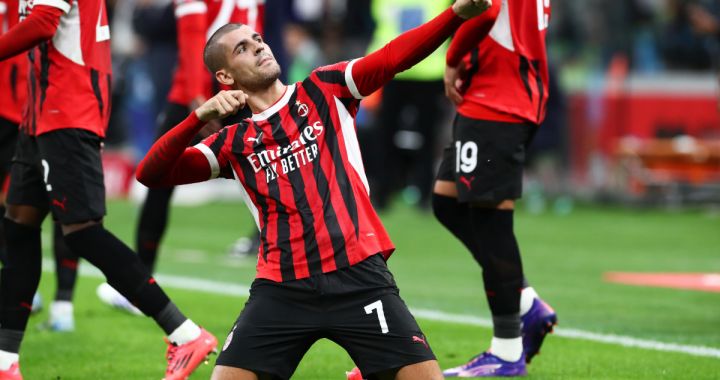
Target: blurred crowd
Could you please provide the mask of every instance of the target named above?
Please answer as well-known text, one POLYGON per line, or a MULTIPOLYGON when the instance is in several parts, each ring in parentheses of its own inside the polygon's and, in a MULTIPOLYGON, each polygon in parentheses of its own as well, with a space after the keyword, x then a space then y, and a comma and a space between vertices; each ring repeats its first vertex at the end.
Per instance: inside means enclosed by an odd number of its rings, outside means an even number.
MULTIPOLYGON (((585 0, 551 0, 553 8, 548 40, 551 69, 551 95, 547 119, 535 139, 532 154, 540 163, 537 171, 540 182, 562 186, 556 172, 567 160, 566 93, 585 89, 593 77, 604 77, 614 61, 621 58, 630 73, 648 74, 672 71, 717 72, 720 67, 720 0, 627 0, 619 1, 585 0), (542 162, 546 152, 554 152, 552 170, 545 174, 542 162)), ((154 138, 155 119, 160 112, 171 81, 172 70, 177 60, 174 17, 172 0, 109 0, 112 10, 115 81, 115 112, 109 132, 107 145, 127 148, 137 160, 147 151, 154 138)), ((266 0, 265 37, 283 68, 283 79, 291 82, 303 79, 312 69, 320 65, 361 56, 390 36, 374 34, 382 24, 378 11, 372 9, 387 3, 380 0, 266 0)), ((437 109, 431 130, 424 126, 417 128, 420 112, 411 108, 393 110, 402 116, 391 136, 378 125, 389 121, 382 113, 383 101, 371 98, 365 101, 358 122, 368 174, 376 190, 378 207, 382 209, 392 194, 398 191, 407 202, 426 207, 434 160, 418 160, 417 148, 436 159, 448 138, 452 108, 441 94, 442 63, 440 59, 435 77, 422 79, 430 84, 419 91, 428 91, 437 109), (400 155, 397 168, 387 168, 388 154, 400 155), (416 169, 412 165, 421 165, 426 168, 416 169)), ((395 103, 384 107, 403 107, 395 103)), ((533 184, 530 180, 530 199, 533 184)))

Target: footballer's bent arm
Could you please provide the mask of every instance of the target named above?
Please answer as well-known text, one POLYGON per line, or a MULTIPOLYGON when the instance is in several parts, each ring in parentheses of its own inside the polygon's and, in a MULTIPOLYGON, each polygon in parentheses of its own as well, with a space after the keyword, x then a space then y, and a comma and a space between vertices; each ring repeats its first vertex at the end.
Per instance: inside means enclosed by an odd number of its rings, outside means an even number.
POLYGON ((61 16, 70 10, 70 5, 63 1, 52 2, 56 5, 42 5, 37 2, 33 8, 31 14, 24 20, 16 25, 0 37, 0 61, 10 58, 29 50, 40 43, 51 39, 55 34, 57 30, 61 16))
POLYGON ((204 152, 197 147, 186 147, 205 123, 198 118, 194 111, 186 119, 157 140, 138 166, 136 176, 138 181, 149 187, 164 187, 205 181, 211 179, 214 172, 212 163, 204 152))

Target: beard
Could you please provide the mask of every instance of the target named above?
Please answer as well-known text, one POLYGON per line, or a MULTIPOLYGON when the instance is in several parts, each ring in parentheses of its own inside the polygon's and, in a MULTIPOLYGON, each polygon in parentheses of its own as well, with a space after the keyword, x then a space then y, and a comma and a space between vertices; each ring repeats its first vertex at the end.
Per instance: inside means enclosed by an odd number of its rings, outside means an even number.
POLYGON ((281 73, 281 69, 278 63, 274 61, 274 65, 264 70, 257 72, 257 74, 250 77, 243 78, 241 86, 245 88, 251 92, 256 92, 264 89, 269 87, 279 78, 281 73))

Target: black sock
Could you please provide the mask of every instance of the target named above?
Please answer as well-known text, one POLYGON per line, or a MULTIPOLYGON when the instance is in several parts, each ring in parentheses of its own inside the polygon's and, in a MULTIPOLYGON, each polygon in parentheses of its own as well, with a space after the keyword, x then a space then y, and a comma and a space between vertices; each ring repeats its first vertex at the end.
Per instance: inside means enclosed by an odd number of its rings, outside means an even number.
POLYGON ((0 350, 13 353, 19 353, 20 346, 24 336, 24 331, 16 330, 11 330, 2 328, 4 329, 0 329, 0 350))
POLYGON ((124 296, 146 315, 156 317, 166 306, 170 301, 168 297, 156 283, 139 259, 127 246, 108 231, 100 224, 88 227, 65 236, 65 240, 69 248, 102 271, 106 277, 109 284, 124 296))
POLYGON ((166 335, 169 335, 183 323, 188 319, 176 306, 174 303, 170 302, 158 315, 154 317, 155 320, 160 327, 165 331, 166 335))
POLYGON ((513 230, 513 211, 490 208, 470 207, 470 217, 476 243, 480 250, 473 252, 476 259, 483 266, 483 277, 489 305, 493 316, 499 316, 519 313, 520 297, 524 278, 519 249, 513 230))
POLYGON ((53 251, 55 258, 55 263, 57 287, 55 298, 56 301, 72 301, 77 275, 77 270, 79 259, 68 247, 64 239, 60 223, 54 223, 53 238, 53 251))
POLYGON ((0 325, 4 329, 24 331, 32 308, 32 300, 39 284, 41 272, 41 228, 27 226, 16 223, 4 217, 3 221, 6 233, 8 256, 5 264, 2 269, 0 277, 0 286, 3 296, 0 300, 0 325))
POLYGON ((169 212, 169 206, 174 188, 153 189, 149 189, 144 203, 142 207, 139 221, 136 233, 136 249, 141 260, 150 273, 153 273, 157 257, 158 248, 166 229, 169 212))
POLYGON ((510 339, 519 337, 522 335, 521 330, 521 318, 518 312, 514 314, 504 315, 492 315, 493 325, 493 336, 499 338, 510 339))

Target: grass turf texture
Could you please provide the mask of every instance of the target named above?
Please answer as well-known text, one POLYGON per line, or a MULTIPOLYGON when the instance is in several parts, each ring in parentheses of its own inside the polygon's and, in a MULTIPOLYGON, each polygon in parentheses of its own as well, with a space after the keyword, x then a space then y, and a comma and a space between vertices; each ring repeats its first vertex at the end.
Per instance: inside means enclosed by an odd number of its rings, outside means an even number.
MULTIPOLYGON (((602 282, 603 271, 677 272, 720 272, 720 216, 701 212, 640 211, 585 206, 564 217, 551 214, 531 215, 519 211, 515 222, 527 276, 541 295, 558 310, 561 326, 597 332, 619 334, 665 342, 720 347, 720 302, 718 294, 667 289, 635 287, 602 282)), ((47 314, 32 317, 22 351, 21 365, 26 379, 161 379, 164 368, 164 345, 161 332, 150 319, 131 317, 101 305, 93 291, 100 280, 83 277, 76 295, 76 333, 56 334, 35 329, 47 314)), ((382 218, 398 248, 389 263, 406 302, 413 307, 467 315, 488 316, 479 270, 469 254, 428 215, 400 205, 382 218)), ((171 224, 161 255, 157 272, 249 285, 254 273, 255 258, 236 259, 226 257, 226 249, 237 237, 248 233, 253 226, 248 213, 241 204, 218 203, 202 207, 174 207, 171 224)), ((718 378, 720 359, 644 350, 552 336, 529 369, 531 379, 581 378, 634 379, 718 378)), ((491 329, 419 319, 443 367, 458 365, 488 346, 491 329)), ((245 301, 241 298, 168 288, 168 292, 185 313, 217 335, 221 343, 245 301)), ((306 356, 295 375, 296 379, 341 379, 352 364, 346 353, 329 342, 318 342, 306 356)), ((126 242, 132 242, 137 208, 125 202, 110 202, 106 225, 126 242)), ((45 273, 41 289, 47 304, 54 288, 52 275, 45 273)), ((208 378, 212 366, 203 366, 193 378, 208 378)), ((45 228, 44 239, 48 247, 49 228, 45 228)))

